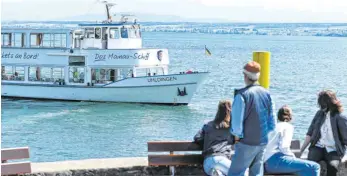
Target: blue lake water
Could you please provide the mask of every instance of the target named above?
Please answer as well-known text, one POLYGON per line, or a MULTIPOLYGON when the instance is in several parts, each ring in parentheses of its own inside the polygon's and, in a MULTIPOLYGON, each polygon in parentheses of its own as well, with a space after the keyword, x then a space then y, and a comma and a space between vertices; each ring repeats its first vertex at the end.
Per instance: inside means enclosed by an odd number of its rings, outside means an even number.
POLYGON ((193 136, 202 126, 205 121, 213 119, 216 111, 218 101, 222 99, 232 99, 234 88, 241 88, 243 84, 241 69, 246 62, 252 59, 252 51, 265 50, 272 52, 271 79, 271 92, 278 107, 286 103, 293 108, 294 116, 295 133, 294 138, 303 139, 309 124, 317 108, 316 102, 317 94, 320 90, 329 88, 337 91, 340 99, 347 107, 347 38, 311 37, 271 36, 254 36, 178 33, 159 33, 143 32, 144 47, 168 48, 171 60, 170 73, 176 73, 189 69, 212 72, 195 95, 190 105, 177 107, 133 104, 78 102, 42 101, 26 100, 10 100, 2 99, 2 132, 2 148, 13 147, 29 146, 31 151, 31 160, 35 162, 97 158, 127 157, 134 156, 146 156, 147 152, 146 142, 153 140, 191 140, 193 136), (212 53, 212 57, 204 56, 204 45, 206 45, 212 53))

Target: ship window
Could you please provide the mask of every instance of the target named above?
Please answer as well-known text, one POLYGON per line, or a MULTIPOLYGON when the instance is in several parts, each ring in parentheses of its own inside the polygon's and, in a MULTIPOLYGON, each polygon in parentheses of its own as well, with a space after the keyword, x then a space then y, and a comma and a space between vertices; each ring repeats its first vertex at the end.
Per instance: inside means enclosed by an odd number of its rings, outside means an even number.
POLYGON ((67 40, 66 42, 67 37, 66 34, 61 34, 61 39, 62 43, 61 41, 61 47, 67 47, 67 40))
POLYGON ((69 70, 69 82, 72 83, 84 83, 85 81, 85 68, 83 67, 70 67, 69 70))
POLYGON ((69 59, 69 66, 85 66, 85 57, 83 56, 70 56, 69 59))
POLYGON ((41 46, 42 42, 43 34, 41 33, 31 33, 30 36, 30 43, 31 47, 36 47, 41 46))
POLYGON ((150 71, 152 76, 157 75, 164 75, 164 69, 162 68, 151 68, 150 71))
POLYGON ((56 47, 66 47, 66 34, 52 34, 54 38, 53 37, 54 42, 53 40, 53 46, 56 47))
MULTIPOLYGON (((56 34, 44 33, 41 33, 37 34, 31 34, 30 37, 30 42, 31 46, 38 47, 38 46, 45 47, 66 47, 66 34, 56 34)), ((24 40, 22 40, 22 43, 24 47, 24 40)), ((23 34, 22 39, 26 38, 24 36, 23 34)))
POLYGON ((11 46, 11 37, 12 37, 11 33, 1 33, 2 42, 1 46, 11 46))
POLYGON ((60 37, 61 39, 60 34, 53 34, 54 39, 53 37, 54 42, 53 40, 53 46, 56 47, 60 47, 61 46, 61 42, 60 37))
POLYGON ((51 82, 58 81, 62 79, 64 79, 64 72, 63 74, 64 69, 62 68, 43 67, 32 66, 30 67, 29 68, 29 81, 47 82, 51 82))
POLYGON ((24 67, 12 66, 2 66, 2 80, 7 80, 20 81, 24 81, 24 77, 25 73, 24 71, 24 67))
POLYGON ((121 29, 121 38, 128 38, 128 31, 126 27, 125 29, 124 25, 121 29))
POLYGON ((92 83, 101 84, 103 84, 113 82, 117 79, 118 81, 118 70, 116 69, 101 68, 97 68, 95 69, 91 69, 91 73, 92 83))
POLYGON ((25 45, 25 33, 14 33, 14 34, 13 38, 14 37, 12 41, 13 44, 11 44, 15 47, 24 47, 25 45))
POLYGON ((26 40, 27 42, 26 34, 24 33, 22 33, 22 41, 21 39, 22 43, 22 47, 26 47, 27 45, 26 40))
POLYGON ((2 79, 3 80, 7 80, 7 77, 5 73, 6 73, 5 68, 5 66, 2 66, 1 69, 2 75, 1 73, 2 79))
POLYGON ((64 80, 64 68, 52 68, 52 77, 54 82, 64 80))
POLYGON ((129 28, 129 38, 136 38, 136 32, 135 34, 136 30, 135 28, 129 28))
POLYGON ((150 71, 150 69, 148 68, 140 68, 136 69, 136 77, 147 76, 149 75, 150 71))
POLYGON ((45 82, 53 82, 52 75, 52 69, 48 67, 41 67, 40 70, 40 81, 45 82))
POLYGON ((107 40, 107 37, 108 35, 106 31, 107 31, 107 27, 103 27, 102 30, 102 40, 107 40))
POLYGON ((61 38, 60 34, 52 34, 53 36, 53 42, 52 46, 57 47, 61 46, 61 42, 60 38, 61 38))
POLYGON ((11 80, 11 76, 14 74, 13 71, 13 67, 11 66, 2 66, 2 80, 11 80))
POLYGON ((101 33, 101 28, 95 28, 95 37, 96 39, 100 39, 101 33))
POLYGON ((11 76, 13 75, 13 67, 11 66, 2 66, 2 80, 11 80, 11 76))
POLYGON ((7 77, 5 75, 5 66, 2 66, 1 69, 2 75, 1 73, 2 79, 3 80, 7 79, 7 77))
POLYGON ((117 79, 119 80, 131 77, 133 77, 133 73, 132 68, 121 68, 123 69, 119 69, 119 73, 120 73, 117 79))
POLYGON ((41 81, 40 71, 40 67, 29 67, 29 81, 41 81))
POLYGON ((52 47, 53 39, 53 38, 52 34, 43 34, 43 39, 42 46, 45 47, 52 47))
POLYGON ((110 28, 109 32, 110 30, 110 38, 113 39, 119 39, 120 38, 119 33, 119 29, 117 28, 110 28))
POLYGON ((24 81, 25 75, 25 69, 24 67, 20 67, 16 66, 15 68, 14 66, 14 72, 15 70, 14 75, 14 80, 24 81))
POLYGON ((85 31, 85 37, 88 38, 95 38, 94 28, 86 28, 85 31))
POLYGON ((136 31, 135 32, 136 38, 141 38, 141 32, 139 28, 138 28, 134 30, 136 31))

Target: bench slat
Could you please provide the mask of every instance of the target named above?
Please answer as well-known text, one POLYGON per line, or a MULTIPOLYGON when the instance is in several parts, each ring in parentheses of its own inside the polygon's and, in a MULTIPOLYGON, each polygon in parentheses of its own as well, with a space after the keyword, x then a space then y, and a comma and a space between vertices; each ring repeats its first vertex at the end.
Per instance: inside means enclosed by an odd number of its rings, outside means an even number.
MULTIPOLYGON (((149 165, 155 166, 178 165, 185 165, 202 164, 203 162, 203 156, 200 154, 187 154, 185 155, 148 155, 148 159, 149 165)), ((148 142, 148 152, 173 152, 194 151, 200 151, 202 150, 199 145, 193 142, 189 141, 158 141, 154 142, 148 142)), ((297 155, 299 153, 300 145, 300 141, 298 140, 294 140, 291 144, 291 148, 293 152, 297 155)))
POLYGON ((1 149, 1 159, 2 161, 17 159, 22 159, 29 158, 29 148, 27 147, 22 147, 20 148, 13 148, 5 149, 1 149))
POLYGON ((18 174, 31 173, 31 163, 29 162, 19 162, 17 163, 2 163, 1 166, 1 175, 5 175, 18 174))
MULTIPOLYGON (((153 142, 148 142, 148 152, 160 152, 179 151, 201 151, 202 149, 200 146, 195 143, 191 141, 157 141, 153 142)), ((298 140, 293 140, 291 143, 291 149, 300 149, 300 141, 298 140)))
POLYGON ((192 165, 197 164, 201 165, 203 162, 203 156, 199 154, 189 154, 185 155, 148 155, 148 162, 150 166, 166 166, 171 165, 169 166, 180 165, 192 165))
POLYGON ((300 149, 300 140, 293 140, 292 142, 291 140, 291 144, 290 148, 293 149, 300 149))
POLYGON ((200 151, 203 149, 198 145, 190 141, 164 141, 162 142, 148 142, 148 152, 161 152, 178 151, 200 151))

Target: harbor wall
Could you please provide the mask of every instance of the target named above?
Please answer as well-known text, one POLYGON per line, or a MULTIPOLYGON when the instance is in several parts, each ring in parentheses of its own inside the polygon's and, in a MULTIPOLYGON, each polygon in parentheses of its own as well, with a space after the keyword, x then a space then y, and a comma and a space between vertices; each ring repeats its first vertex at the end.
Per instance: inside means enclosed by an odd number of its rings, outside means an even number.
MULTIPOLYGON (((28 176, 91 176, 112 176, 116 175, 123 176, 138 176, 161 175, 169 175, 169 167, 162 167, 148 166, 148 162, 146 157, 139 157, 135 158, 123 158, 101 159, 91 159, 87 160, 67 161, 51 162, 41 163, 32 163, 32 174, 25 174, 28 176)), ((175 167, 176 175, 204 175, 203 170, 201 166, 183 166, 179 167, 175 167)), ((347 176, 347 162, 340 165, 338 176, 347 176)), ((324 163, 321 163, 322 167, 322 172, 321 176, 326 176, 326 167, 324 163)))

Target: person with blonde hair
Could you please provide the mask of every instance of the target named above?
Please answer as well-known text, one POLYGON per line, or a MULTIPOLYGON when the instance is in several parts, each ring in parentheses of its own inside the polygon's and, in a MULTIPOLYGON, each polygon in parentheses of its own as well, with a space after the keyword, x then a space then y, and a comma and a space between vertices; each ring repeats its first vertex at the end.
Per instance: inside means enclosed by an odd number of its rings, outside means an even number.
POLYGON ((231 101, 227 100, 221 100, 218 105, 218 109, 216 114, 214 120, 211 121, 205 124, 199 132, 194 136, 194 141, 199 144, 204 148, 202 153, 204 157, 204 161, 203 166, 205 173, 209 175, 227 175, 231 162, 231 155, 233 140, 231 135, 229 131, 230 127, 231 111, 231 101))

